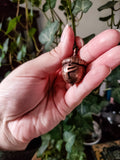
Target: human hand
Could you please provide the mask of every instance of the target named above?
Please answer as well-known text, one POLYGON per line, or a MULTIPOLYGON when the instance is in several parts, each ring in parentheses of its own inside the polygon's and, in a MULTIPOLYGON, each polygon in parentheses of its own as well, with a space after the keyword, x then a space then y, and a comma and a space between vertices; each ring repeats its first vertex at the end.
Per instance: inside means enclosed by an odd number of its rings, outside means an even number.
POLYGON ((86 74, 82 81, 79 85, 68 86, 63 80, 61 74, 61 63, 63 59, 68 57, 72 55, 74 40, 74 34, 71 28, 68 25, 64 30, 62 36, 61 41, 57 47, 51 51, 44 54, 35 59, 25 63, 16 69, 3 80, 0 85, 0 148, 7 150, 20 150, 25 149, 28 144, 32 139, 41 135, 49 131, 57 125, 60 121, 65 119, 66 115, 67 115, 94 89, 111 73, 109 72, 120 64, 120 46, 116 46, 120 41, 120 33, 115 30, 107 30, 97 36, 89 42, 89 43, 82 47, 82 42, 81 44, 80 38, 76 38, 76 43, 80 49, 79 54, 83 60, 85 60, 88 64, 86 71, 86 74))

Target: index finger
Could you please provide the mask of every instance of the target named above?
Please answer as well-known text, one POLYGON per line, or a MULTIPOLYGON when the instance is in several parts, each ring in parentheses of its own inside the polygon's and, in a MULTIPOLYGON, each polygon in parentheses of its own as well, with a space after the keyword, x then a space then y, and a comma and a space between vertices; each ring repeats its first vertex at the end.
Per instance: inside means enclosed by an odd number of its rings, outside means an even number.
POLYGON ((118 45, 118 44, 120 41, 120 32, 114 29, 110 29, 106 30, 103 32, 99 34, 85 45, 85 46, 82 47, 79 53, 81 58, 87 62, 88 63, 89 63, 97 58, 104 53, 117 45, 118 45))

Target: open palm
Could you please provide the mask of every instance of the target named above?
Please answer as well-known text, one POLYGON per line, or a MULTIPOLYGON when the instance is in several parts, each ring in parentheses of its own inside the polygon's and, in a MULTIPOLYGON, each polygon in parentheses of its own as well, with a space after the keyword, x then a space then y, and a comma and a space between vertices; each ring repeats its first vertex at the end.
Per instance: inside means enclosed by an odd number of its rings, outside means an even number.
POLYGON ((63 80, 61 74, 61 63, 63 59, 72 55, 72 51, 74 42, 74 34, 71 28, 67 26, 64 30, 61 40, 60 44, 56 48, 51 51, 44 54, 35 59, 28 62, 22 65, 12 72, 8 77, 4 79, 0 85, 0 105, 1 125, 2 131, 1 138, 2 140, 0 146, 4 149, 18 150, 23 149, 27 146, 30 140, 43 134, 49 131, 58 124, 61 120, 65 119, 66 115, 70 113, 84 98, 106 78, 110 72, 110 70, 116 68, 120 63, 120 53, 119 55, 120 46, 116 46, 120 41, 120 35, 118 31, 112 30, 108 30, 102 33, 97 36, 86 45, 81 48, 81 42, 79 38, 77 40, 78 47, 82 49, 80 51, 79 53, 82 59, 84 59, 88 64, 85 77, 79 85, 67 86, 63 80))

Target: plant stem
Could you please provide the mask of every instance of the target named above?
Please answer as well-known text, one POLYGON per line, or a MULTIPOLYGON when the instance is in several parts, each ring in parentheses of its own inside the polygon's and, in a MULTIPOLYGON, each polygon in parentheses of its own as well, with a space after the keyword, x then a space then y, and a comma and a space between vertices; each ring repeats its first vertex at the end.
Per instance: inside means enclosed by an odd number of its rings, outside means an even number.
POLYGON ((28 0, 25 0, 25 6, 26 4, 25 9, 26 22, 26 29, 28 33, 28 20, 29 22, 28 13, 28 0))
POLYGON ((111 11, 111 16, 112 14, 111 21, 111 30, 113 28, 114 20, 114 12, 112 8, 111 11))
POLYGON ((79 22, 81 20, 83 16, 83 12, 81 12, 81 14, 78 20, 79 22))
POLYGON ((53 11, 56 16, 61 23, 65 26, 64 22, 62 20, 53 8, 53 11))
POLYGON ((40 55, 38 54, 42 51, 41 50, 40 51, 37 45, 36 41, 34 37, 32 37, 36 51, 37 51, 37 55, 40 55))
POLYGON ((16 17, 18 17, 19 13, 19 10, 20 0, 18 0, 17 7, 16 17))
POLYGON ((21 26, 22 28, 26 29, 26 26, 23 26, 25 25, 20 22, 18 22, 21 26))
POLYGON ((75 19, 74 15, 72 14, 71 5, 71 0, 67 0, 68 5, 71 18, 73 31, 74 31, 74 35, 76 36, 76 32, 75 19))
POLYGON ((14 41, 15 41, 15 37, 10 36, 12 35, 6 34, 6 32, 5 31, 1 29, 0 31, 6 35, 8 36, 8 38, 14 41))
POLYGON ((14 68, 12 64, 12 56, 10 52, 9 54, 9 62, 12 70, 14 70, 14 68))
POLYGON ((54 21, 54 16, 53 11, 51 7, 51 1, 49 0, 49 5, 52 18, 53 23, 54 21))

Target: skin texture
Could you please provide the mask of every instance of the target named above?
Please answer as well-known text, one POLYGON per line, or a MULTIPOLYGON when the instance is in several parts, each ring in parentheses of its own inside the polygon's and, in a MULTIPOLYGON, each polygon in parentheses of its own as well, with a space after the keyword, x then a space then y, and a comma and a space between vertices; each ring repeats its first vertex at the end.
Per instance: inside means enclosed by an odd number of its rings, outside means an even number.
POLYGON ((21 150, 25 149, 29 142, 34 138, 46 133, 55 127, 60 121, 65 119, 66 115, 67 115, 94 89, 109 75, 111 70, 120 65, 120 46, 116 46, 120 41, 120 34, 118 31, 109 29, 103 32, 98 35, 82 48, 83 42, 79 37, 76 37, 76 43, 80 49, 79 54, 83 60, 85 60, 88 64, 87 68, 87 72, 84 78, 80 84, 75 85, 71 86, 63 81, 61 74, 61 63, 63 59, 68 57, 72 55, 72 51, 75 37, 72 29, 67 25, 64 30, 59 44, 56 48, 51 51, 44 54, 35 59, 25 63, 16 69, 3 80, 0 85, 0 148, 6 150, 21 150))

